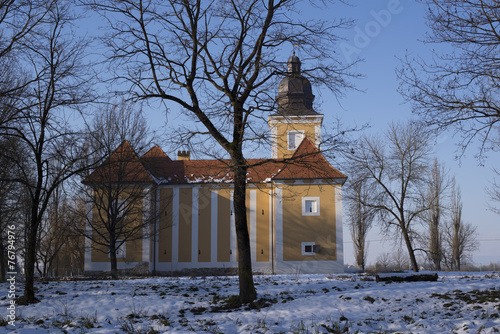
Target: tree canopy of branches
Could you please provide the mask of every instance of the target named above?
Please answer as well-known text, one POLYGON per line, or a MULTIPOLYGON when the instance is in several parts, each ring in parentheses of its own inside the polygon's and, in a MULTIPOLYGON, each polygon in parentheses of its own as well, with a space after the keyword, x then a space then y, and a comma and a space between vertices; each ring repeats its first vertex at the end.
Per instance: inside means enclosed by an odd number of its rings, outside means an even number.
POLYGON ((0 96, 2 107, 2 112, 0 115, 0 124, 3 124, 15 118, 19 110, 11 107, 20 96, 20 91, 24 89, 33 79, 30 80, 21 73, 18 58, 25 47, 25 43, 33 38, 33 34, 39 26, 46 22, 51 5, 51 1, 27 0, 29 1, 0 1, 0 96))
POLYGON ((250 142, 264 137, 256 125, 274 108, 274 93, 278 77, 285 76, 283 50, 289 51, 292 44, 299 45, 302 53, 310 59, 314 59, 314 64, 307 74, 315 83, 322 83, 338 95, 351 86, 349 78, 354 76, 350 69, 352 64, 344 64, 334 57, 338 29, 349 26, 351 22, 343 20, 324 21, 305 18, 299 11, 302 1, 293 0, 209 1, 170 1, 148 0, 126 1, 92 1, 93 7, 105 15, 110 24, 111 32, 106 41, 112 52, 111 58, 117 70, 116 77, 131 83, 131 92, 139 99, 159 99, 169 105, 180 107, 193 121, 187 139, 198 138, 198 142, 214 140, 230 158, 234 176, 234 208, 237 239, 240 293, 240 302, 250 302, 256 298, 256 291, 253 283, 250 248, 245 203, 247 164, 244 154, 244 146, 250 142))
MULTIPOLYGON (((495 203, 489 205, 490 209, 494 212, 498 214, 500 214, 500 207, 498 206, 500 203, 500 183, 498 179, 494 179, 492 183, 487 189, 488 195, 489 193, 490 199, 495 203)), ((495 173, 497 177, 500 176, 500 174, 499 170, 494 169, 495 173)))
POLYGON ((463 222, 462 213, 463 204, 462 204, 460 187, 456 184, 455 179, 452 179, 451 186, 450 216, 444 230, 444 245, 445 247, 443 256, 447 267, 453 270, 460 270, 464 260, 470 257, 472 252, 478 248, 478 245, 476 240, 477 228, 471 225, 463 222))
POLYGON ((366 203, 370 195, 367 191, 362 180, 359 180, 344 193, 344 197, 347 203, 347 220, 350 227, 354 248, 354 252, 356 263, 359 269, 365 270, 368 246, 366 242, 367 235, 372 225, 374 218, 374 210, 362 203, 366 203))
POLYGON ((354 188, 360 182, 370 196, 359 198, 360 204, 369 208, 377 214, 380 221, 387 230, 395 227, 406 245, 411 264, 414 271, 419 271, 416 259, 414 247, 415 233, 415 225, 419 217, 428 210, 429 206, 426 202, 422 192, 427 184, 429 167, 428 155, 429 151, 429 137, 426 133, 424 125, 417 123, 410 123, 406 124, 391 124, 384 138, 363 136, 360 140, 354 152, 348 156, 351 165, 349 169, 355 175, 354 188))
POLYGON ((399 74, 402 85, 400 91, 406 98, 412 102, 414 111, 431 126, 440 129, 452 127, 462 134, 461 148, 465 149, 473 139, 479 139, 482 145, 478 154, 481 158, 494 145, 498 150, 498 126, 500 119, 500 5, 497 0, 471 0, 459 1, 437 0, 422 0, 428 6, 427 19, 431 32, 426 39, 426 43, 441 44, 452 49, 445 51, 436 51, 431 62, 420 59, 406 59, 399 74))
POLYGON ((435 270, 441 270, 441 263, 443 259, 442 248, 442 233, 443 207, 443 195, 448 186, 444 169, 439 163, 436 157, 430 171, 430 176, 427 193, 427 200, 430 206, 428 211, 423 216, 424 221, 428 226, 428 234, 424 241, 428 246, 428 257, 433 264, 435 270))
MULTIPOLYGON (((53 193, 59 185, 78 171, 83 153, 83 137, 69 123, 72 109, 90 101, 92 97, 88 89, 90 77, 88 64, 84 63, 88 42, 77 38, 71 28, 71 23, 74 18, 69 2, 56 0, 43 3, 45 13, 38 26, 28 29, 18 47, 17 55, 27 77, 26 86, 22 91, 21 96, 12 107, 16 108, 16 116, 0 126, 2 136, 16 138, 25 149, 22 155, 17 152, 8 157, 14 164, 18 172, 14 178, 9 180, 22 186, 28 194, 30 210, 30 217, 25 229, 25 273, 26 277, 23 302, 29 303, 36 302, 34 287, 34 275, 39 229, 53 193)), ((7 1, 14 5, 18 2, 7 1)))

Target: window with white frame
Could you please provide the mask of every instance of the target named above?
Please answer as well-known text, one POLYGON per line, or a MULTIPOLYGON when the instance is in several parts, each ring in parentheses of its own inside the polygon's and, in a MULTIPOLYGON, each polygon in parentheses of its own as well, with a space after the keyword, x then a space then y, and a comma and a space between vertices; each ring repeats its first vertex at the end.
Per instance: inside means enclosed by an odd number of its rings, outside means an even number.
POLYGON ((288 131, 287 135, 288 139, 288 150, 294 150, 299 146, 302 141, 304 137, 304 131, 302 130, 295 130, 293 131, 288 131))
MULTIPOLYGON (((116 257, 119 258, 126 258, 126 242, 120 239, 117 239, 114 246, 119 245, 119 246, 116 250, 116 257), (120 244, 121 242, 121 246, 120 244)), ((111 257, 111 252, 109 249, 108 253, 108 257, 111 257)))
POLYGON ((319 253, 319 245, 316 245, 315 242, 303 242, 301 243, 302 251, 302 255, 314 255, 318 253, 319 253))
POLYGON ((320 215, 320 201, 319 197, 303 197, 302 200, 302 215, 305 216, 316 216, 320 215))

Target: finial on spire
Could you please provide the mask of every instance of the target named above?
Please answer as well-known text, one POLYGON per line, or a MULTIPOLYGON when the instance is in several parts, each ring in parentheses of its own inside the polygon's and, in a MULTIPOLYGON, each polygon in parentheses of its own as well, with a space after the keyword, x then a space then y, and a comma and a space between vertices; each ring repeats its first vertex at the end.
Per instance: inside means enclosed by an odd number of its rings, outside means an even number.
POLYGON ((300 75, 300 71, 301 63, 299 59, 295 54, 295 50, 293 50, 293 54, 289 59, 287 64, 288 66, 288 73, 295 75, 300 75))

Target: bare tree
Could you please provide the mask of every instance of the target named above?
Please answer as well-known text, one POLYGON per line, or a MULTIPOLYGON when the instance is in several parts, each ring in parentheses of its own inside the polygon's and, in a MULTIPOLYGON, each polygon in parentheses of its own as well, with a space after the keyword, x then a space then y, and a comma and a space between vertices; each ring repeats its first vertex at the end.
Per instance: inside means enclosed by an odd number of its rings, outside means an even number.
POLYGON ((121 247, 125 247, 126 243, 141 239, 150 235, 149 229, 153 215, 149 207, 143 205, 145 197, 149 196, 155 191, 151 177, 145 169, 134 149, 135 147, 142 151, 151 144, 152 135, 141 110, 122 100, 117 103, 106 103, 103 108, 98 110, 91 126, 89 142, 92 154, 90 165, 99 166, 90 173, 86 171, 83 175, 83 183, 76 184, 78 203, 89 203, 92 207, 91 215, 87 212, 87 208, 80 206, 76 207, 74 211, 83 219, 84 224, 75 225, 76 230, 92 242, 94 249, 109 255, 112 278, 118 278, 117 255, 121 247))
POLYGON ((443 215, 443 208, 442 199, 444 192, 448 187, 444 168, 440 166, 440 165, 436 157, 435 159, 430 172, 430 178, 427 193, 427 201, 430 206, 429 210, 424 214, 423 218, 429 229, 429 233, 423 241, 427 243, 428 249, 428 254, 429 259, 433 264, 435 270, 441 270, 441 262, 443 257, 442 252, 442 228, 441 223, 443 215))
POLYGON ((357 266, 362 270, 365 270, 368 246, 366 242, 367 234, 371 227, 374 217, 374 210, 364 205, 370 195, 366 190, 362 180, 354 183, 352 187, 349 187, 344 196, 347 203, 347 220, 351 230, 351 236, 353 241, 355 258, 357 266))
POLYGON ((0 137, 0 238, 0 282, 5 281, 7 271, 16 271, 12 270, 18 264, 15 255, 19 254, 18 249, 22 241, 20 212, 22 211, 22 202, 20 199, 23 195, 23 190, 21 186, 11 181, 15 176, 18 171, 14 163, 9 157, 14 153, 22 155, 23 150, 15 139, 11 138, 0 137), (10 267, 10 270, 6 269, 10 267))
POLYGON ((356 179, 353 186, 362 182, 369 196, 360 199, 361 204, 374 210, 378 215, 380 221, 388 232, 394 228, 398 231, 397 235, 401 236, 407 248, 413 270, 417 272, 418 267, 415 255, 414 242, 416 233, 415 224, 419 217, 430 208, 422 193, 427 184, 429 164, 428 160, 430 135, 426 131, 423 124, 411 122, 407 124, 391 124, 383 139, 375 137, 362 137, 355 151, 348 156, 351 166, 350 170, 355 171, 356 179))
POLYGON ((44 4, 47 10, 42 23, 36 30, 31 30, 29 38, 24 39, 19 52, 20 61, 27 76, 31 78, 19 102, 23 104, 15 106, 19 112, 17 117, 1 127, 2 136, 15 137, 26 147, 25 157, 29 162, 20 161, 18 154, 10 155, 9 159, 14 162, 19 173, 12 181, 22 185, 28 194, 30 209, 29 221, 25 228, 25 285, 24 296, 21 302, 28 303, 36 302, 34 287, 34 277, 39 230, 46 212, 52 195, 60 184, 79 171, 80 162, 84 153, 82 149, 83 137, 69 125, 72 108, 79 106, 91 100, 91 95, 87 89, 89 84, 89 66, 84 61, 87 42, 72 35, 71 22, 74 18, 70 2, 52 1, 44 4))
POLYGON ((500 120, 500 15, 500 6, 497 0, 471 0, 459 1, 437 0, 422 0, 428 6, 427 21, 431 31, 425 41, 432 44, 441 44, 453 47, 442 52, 437 49, 431 62, 427 62, 422 59, 406 59, 399 74, 402 84, 400 92, 413 103, 413 110, 430 125, 438 129, 453 128, 462 134, 461 148, 466 149, 474 138, 481 140, 479 156, 483 156, 492 145, 498 145, 498 134, 495 130, 500 120), (497 142, 493 144, 490 139, 497 142))
POLYGON ((39 229, 39 233, 37 247, 37 254, 36 269, 41 277, 48 277, 53 270, 53 265, 61 255, 61 250, 67 246, 71 242, 76 242, 72 236, 73 232, 72 227, 74 217, 70 214, 71 212, 69 204, 61 185, 53 192, 45 215, 39 229))
POLYGON ((407 270, 409 266, 409 259, 408 254, 406 254, 400 244, 393 253, 392 256, 392 261, 394 266, 394 270, 401 271, 407 270))
MULTIPOLYGON (((498 180, 494 179, 490 186, 487 188, 487 192, 493 202, 489 204, 489 209, 498 214, 500 214, 500 207, 498 206, 500 203, 500 184, 498 180)), ((500 176, 500 171, 496 169, 494 171, 497 176, 500 176)))
POLYGON ((189 134, 184 137, 199 142, 217 143, 229 157, 234 175, 234 207, 238 254, 240 302, 250 302, 256 298, 256 291, 253 283, 249 236, 247 224, 245 196, 248 165, 244 155, 244 148, 260 138, 265 138, 258 125, 274 107, 274 88, 278 77, 287 74, 283 69, 283 50, 294 44, 300 45, 301 53, 314 60, 315 66, 306 74, 315 82, 322 83, 338 95, 351 86, 347 79, 353 76, 350 70, 351 64, 343 64, 336 58, 335 50, 338 28, 348 27, 351 22, 343 20, 322 21, 306 19, 299 13, 301 1, 292 0, 212 1, 173 1, 144 0, 140 1, 91 1, 95 8, 106 15, 112 30, 107 42, 113 51, 112 59, 118 71, 116 76, 131 83, 133 95, 142 99, 157 99, 181 108, 191 120, 189 134))
POLYGON ((445 225, 444 239, 447 266, 452 270, 460 270, 464 260, 470 257, 472 252, 478 248, 478 244, 476 240, 477 233, 476 230, 478 229, 470 224, 465 224, 462 219, 462 209, 461 192, 459 186, 456 184, 455 179, 452 179, 452 188, 450 210, 450 221, 445 225))
POLYGON ((387 252, 386 252, 379 255, 376 260, 375 269, 376 272, 381 272, 390 270, 392 263, 391 258, 391 254, 387 252))

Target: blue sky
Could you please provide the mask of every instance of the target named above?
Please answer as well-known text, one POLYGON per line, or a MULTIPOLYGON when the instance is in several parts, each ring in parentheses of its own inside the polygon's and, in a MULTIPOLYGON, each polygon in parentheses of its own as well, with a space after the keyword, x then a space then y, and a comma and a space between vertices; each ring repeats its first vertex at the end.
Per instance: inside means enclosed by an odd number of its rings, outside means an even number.
MULTIPOLYGON (((395 71, 407 51, 410 55, 427 56, 435 45, 427 45, 421 42, 427 29, 424 14, 425 7, 416 1, 374 0, 356 0, 351 2, 355 7, 337 6, 330 11, 356 19, 355 26, 345 34, 346 40, 340 52, 349 56, 358 55, 365 60, 356 69, 366 77, 357 82, 357 87, 365 92, 349 92, 339 103, 325 91, 322 95, 323 103, 321 108, 326 120, 330 115, 337 114, 348 124, 352 122, 368 122, 371 126, 370 132, 384 131, 388 123, 394 120, 406 120, 412 117, 410 105, 405 103, 397 91, 398 83, 395 71)), ((495 176, 491 168, 500 165, 500 154, 491 154, 485 162, 485 166, 480 167, 474 157, 476 150, 473 145, 459 162, 455 158, 458 139, 452 131, 440 135, 434 153, 456 179, 461 188, 462 194, 464 221, 477 226, 479 246, 479 250, 474 253, 474 262, 488 265, 491 261, 500 263, 500 217, 487 209, 488 197, 485 190, 495 176)), ((374 263, 378 254, 392 251, 393 241, 377 241, 383 239, 378 233, 379 227, 374 225, 368 238, 370 240, 368 262, 374 263)), ((344 226, 345 254, 345 263, 354 264, 349 232, 344 226)))

